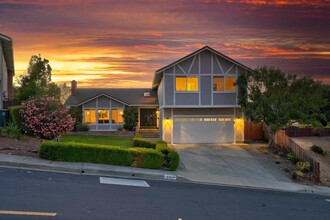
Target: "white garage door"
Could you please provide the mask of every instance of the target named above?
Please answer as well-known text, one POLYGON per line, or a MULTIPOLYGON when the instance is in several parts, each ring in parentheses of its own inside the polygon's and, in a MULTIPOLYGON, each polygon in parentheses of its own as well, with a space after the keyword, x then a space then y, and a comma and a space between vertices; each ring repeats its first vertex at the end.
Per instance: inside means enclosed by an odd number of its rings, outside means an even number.
POLYGON ((173 143, 234 143, 234 124, 233 117, 223 116, 217 117, 186 117, 174 118, 173 129, 173 143))

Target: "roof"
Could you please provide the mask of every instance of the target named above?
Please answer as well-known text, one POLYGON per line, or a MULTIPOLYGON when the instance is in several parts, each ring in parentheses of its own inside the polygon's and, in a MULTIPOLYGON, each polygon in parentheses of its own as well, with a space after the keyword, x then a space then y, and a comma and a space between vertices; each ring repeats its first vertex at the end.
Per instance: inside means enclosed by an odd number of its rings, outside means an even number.
POLYGON ((0 33, 0 40, 2 47, 3 52, 5 61, 6 61, 7 67, 8 70, 13 72, 14 75, 14 66, 13 49, 12 38, 9 37, 0 33))
POLYGON ((154 77, 152 85, 152 89, 156 89, 159 85, 163 76, 163 71, 189 58, 205 50, 209 50, 210 52, 214 53, 223 58, 239 66, 244 69, 250 70, 250 68, 244 65, 225 55, 219 52, 208 46, 205 46, 180 59, 169 64, 164 67, 161 68, 156 71, 154 77))
POLYGON ((77 95, 69 97, 65 104, 67 106, 77 106, 101 96, 105 96, 110 98, 114 100, 129 106, 158 106, 158 98, 156 90, 153 90, 149 88, 135 88, 133 89, 121 88, 77 88, 77 95), (149 92, 150 96, 144 98, 144 92, 149 92))

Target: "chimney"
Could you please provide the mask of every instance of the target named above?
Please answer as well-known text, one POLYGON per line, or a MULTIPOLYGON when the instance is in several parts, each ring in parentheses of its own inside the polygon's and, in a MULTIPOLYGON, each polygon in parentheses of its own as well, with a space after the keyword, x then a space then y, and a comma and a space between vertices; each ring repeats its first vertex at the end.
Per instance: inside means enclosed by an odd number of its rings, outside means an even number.
POLYGON ((71 82, 71 94, 72 96, 76 96, 77 94, 77 81, 73 80, 71 82))

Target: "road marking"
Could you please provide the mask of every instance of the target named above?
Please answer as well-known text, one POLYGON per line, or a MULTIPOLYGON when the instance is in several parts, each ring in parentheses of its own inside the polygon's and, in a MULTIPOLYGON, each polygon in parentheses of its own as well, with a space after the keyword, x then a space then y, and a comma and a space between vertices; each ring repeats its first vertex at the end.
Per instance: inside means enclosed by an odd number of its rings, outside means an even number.
POLYGON ((41 216, 49 216, 53 217, 57 215, 57 213, 45 212, 37 212, 25 211, 21 211, 5 210, 0 210, 0 214, 15 215, 24 215, 41 216))
POLYGON ((136 180, 126 179, 116 178, 100 177, 100 183, 105 184, 120 185, 131 186, 146 187, 150 187, 146 181, 140 180, 136 180))
POLYGON ((330 202, 330 199, 325 199, 325 201, 330 202))

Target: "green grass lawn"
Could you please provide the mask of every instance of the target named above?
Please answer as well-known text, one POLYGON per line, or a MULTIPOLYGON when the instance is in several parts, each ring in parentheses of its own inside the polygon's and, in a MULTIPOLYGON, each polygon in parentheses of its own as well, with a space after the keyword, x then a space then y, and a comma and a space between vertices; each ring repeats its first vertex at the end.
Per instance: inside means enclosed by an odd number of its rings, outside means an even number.
POLYGON ((108 136, 104 136, 86 135, 63 135, 60 139, 61 142, 73 142, 77 143, 94 144, 106 145, 119 146, 124 148, 128 148, 133 147, 133 138, 129 137, 108 136))

